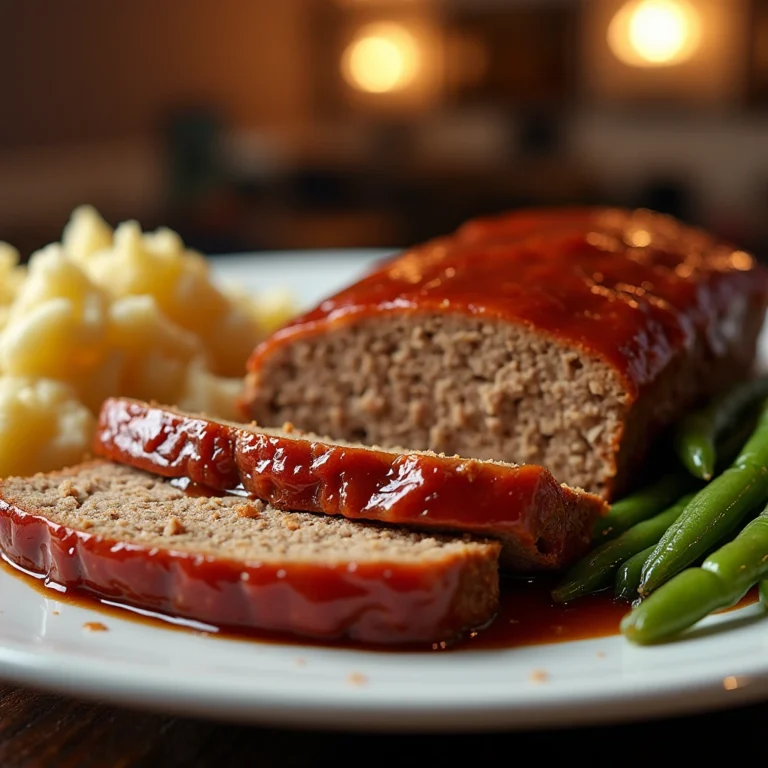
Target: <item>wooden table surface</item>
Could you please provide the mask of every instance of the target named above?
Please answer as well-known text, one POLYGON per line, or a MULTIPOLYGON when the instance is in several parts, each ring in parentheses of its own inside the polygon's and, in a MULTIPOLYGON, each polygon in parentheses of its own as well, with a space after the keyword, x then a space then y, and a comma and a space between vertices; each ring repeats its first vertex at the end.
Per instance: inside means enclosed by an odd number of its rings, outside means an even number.
POLYGON ((122 709, 25 690, 0 683, 0 764, 1 768, 56 767, 67 768, 157 766, 219 766, 230 768, 241 766, 298 766, 375 765, 421 764, 440 767, 470 760, 481 767, 523 761, 544 766, 572 766, 576 763, 615 768, 663 768, 667 766, 695 768, 719 764, 737 767, 767 764, 763 727, 768 719, 768 703, 698 716, 605 727, 552 731, 433 735, 421 734, 378 734, 355 732, 320 732, 251 727, 122 709))

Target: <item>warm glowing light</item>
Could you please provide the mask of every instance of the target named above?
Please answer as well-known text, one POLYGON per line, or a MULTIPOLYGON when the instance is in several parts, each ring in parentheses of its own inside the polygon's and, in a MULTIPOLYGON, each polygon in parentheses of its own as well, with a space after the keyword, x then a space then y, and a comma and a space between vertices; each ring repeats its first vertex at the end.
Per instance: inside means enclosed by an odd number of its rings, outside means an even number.
POLYGON ((344 53, 342 60, 342 73, 349 84, 357 89, 371 93, 384 93, 403 89, 412 83, 417 73, 419 64, 419 53, 416 41, 409 31, 400 25, 388 22, 383 22, 368 25, 360 29, 344 53))
POLYGON ((642 248, 647 247, 651 241, 651 235, 647 230, 638 229, 628 235, 627 239, 630 245, 635 247, 642 248))
POLYGON ((631 0, 622 7, 611 21, 608 31, 608 42, 614 54, 625 63, 636 66, 658 66, 678 64, 690 58, 699 46, 701 32, 701 19, 695 8, 686 0, 631 0))
POLYGON ((731 266, 736 269, 742 271, 746 271, 750 269, 754 266, 754 259, 746 252, 737 250, 732 253, 729 261, 731 266))

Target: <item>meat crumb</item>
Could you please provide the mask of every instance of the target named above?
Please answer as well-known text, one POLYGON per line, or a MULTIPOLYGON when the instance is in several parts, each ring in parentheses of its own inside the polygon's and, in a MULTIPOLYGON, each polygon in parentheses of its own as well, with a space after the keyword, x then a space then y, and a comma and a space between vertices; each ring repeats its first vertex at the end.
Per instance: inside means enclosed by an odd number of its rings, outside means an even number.
POLYGON ((236 513, 238 517, 254 519, 260 517, 260 510, 256 504, 249 503, 242 506, 238 507, 236 513))
POLYGON ((546 671, 541 669, 537 669, 532 671, 529 676, 529 679, 531 682, 539 684, 544 683, 549 679, 549 675, 546 671))
POLYGON ((88 631, 97 632, 108 631, 108 627, 104 624, 100 622, 87 622, 83 624, 83 628, 88 631))
POLYGON ((300 523, 295 519, 286 517, 283 522, 284 527, 289 530, 294 531, 299 530, 301 527, 300 523))
POLYGON ((301 667, 306 666, 306 661, 305 659, 301 657, 297 657, 295 660, 295 665, 301 667))
POLYGON ((596 653, 596 657, 599 658, 604 658, 606 657, 606 653, 602 651, 597 651, 596 653))
POLYGON ((59 488, 59 494, 61 498, 71 497, 78 498, 78 491, 71 479, 65 479, 60 483, 59 488))
POLYGON ((172 536, 181 534, 185 532, 185 527, 177 517, 173 516, 167 520, 163 530, 164 536, 172 536))
POLYGON ((361 673, 357 672, 353 672, 348 676, 347 680, 350 685, 361 686, 368 684, 368 678, 361 673))
POLYGON ((58 610, 53 610, 52 613, 52 615, 56 616, 60 615, 60 611, 58 610))

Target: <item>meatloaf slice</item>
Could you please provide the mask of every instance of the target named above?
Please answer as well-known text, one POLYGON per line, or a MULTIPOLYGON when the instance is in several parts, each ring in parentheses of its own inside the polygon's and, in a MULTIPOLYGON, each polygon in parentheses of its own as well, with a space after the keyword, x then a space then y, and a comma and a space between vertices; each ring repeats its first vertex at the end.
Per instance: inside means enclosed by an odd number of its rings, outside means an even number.
POLYGON ((527 211, 468 223, 456 233, 405 252, 286 326, 260 345, 250 359, 243 414, 269 427, 289 421, 308 431, 386 447, 397 445, 471 457, 545 465, 559 481, 613 499, 629 486, 653 441, 681 412, 750 373, 768 296, 768 272, 749 255, 673 219, 649 212, 586 208, 527 211))
POLYGON ((451 531, 496 537, 503 543, 501 562, 505 568, 528 571, 563 568, 588 548, 594 522, 607 506, 599 497, 559 485, 548 471, 535 465, 521 466, 411 451, 397 453, 293 432, 225 422, 124 398, 110 398, 102 406, 93 448, 101 456, 167 477, 185 478, 221 490, 242 489, 278 507, 386 522, 423 530, 451 531))
POLYGON ((137 607, 223 626, 273 630, 326 639, 347 638, 376 643, 443 642, 491 620, 498 606, 498 542, 409 532, 385 526, 301 512, 284 512, 262 502, 239 497, 192 497, 166 480, 129 467, 98 460, 61 471, 24 478, 8 478, 0 484, 0 549, 10 561, 62 585, 137 607))

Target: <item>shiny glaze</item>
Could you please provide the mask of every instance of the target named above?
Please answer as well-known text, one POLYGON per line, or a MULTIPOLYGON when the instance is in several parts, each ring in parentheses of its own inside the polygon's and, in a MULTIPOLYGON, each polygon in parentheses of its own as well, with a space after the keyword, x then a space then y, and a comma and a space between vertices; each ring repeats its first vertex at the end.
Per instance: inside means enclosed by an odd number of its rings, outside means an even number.
POLYGON ((768 272, 750 256, 667 217, 645 211, 627 211, 612 209, 567 208, 527 211, 467 223, 454 234, 411 249, 292 322, 259 345, 247 364, 254 373, 280 347, 297 339, 384 313, 462 313, 518 323, 604 360, 617 371, 632 402, 682 350, 689 349, 699 337, 705 339, 711 356, 723 355, 740 329, 740 320, 749 301, 764 303, 768 294, 768 272))
POLYGON ((460 556, 431 565, 370 563, 328 565, 233 562, 222 558, 119 541, 63 526, 0 499, 0 550, 9 562, 50 582, 105 600, 112 600, 141 609, 220 626, 283 632, 326 640, 345 638, 361 642, 388 643, 450 641, 471 628, 464 624, 466 613, 455 600, 467 567, 474 567, 460 556))
POLYGON ((397 453, 330 443, 314 438, 222 423, 127 399, 113 398, 103 403, 93 450, 101 456, 167 477, 188 478, 195 483, 222 490, 239 488, 282 509, 309 511, 429 529, 462 531, 498 537, 505 543, 504 564, 520 568, 560 568, 587 549, 593 522, 607 507, 598 497, 561 487, 547 470, 533 465, 514 466, 420 453, 397 453))
MULTIPOLYGON (((472 650, 499 650, 607 637, 619 634, 619 622, 631 606, 614 600, 608 591, 585 597, 567 605, 554 605, 548 596, 553 583, 548 579, 524 580, 502 580, 498 614, 488 626, 467 633, 452 643, 424 643, 387 646, 337 639, 332 641, 297 637, 288 634, 180 620, 176 617, 143 611, 139 613, 115 600, 101 600, 81 589, 61 587, 29 572, 23 572, 11 563, 0 559, 0 568, 10 575, 21 578, 46 597, 60 603, 97 611, 105 615, 169 629, 241 641, 300 646, 363 649, 380 652, 442 652, 454 653, 472 650)), ((732 610, 754 604, 758 598, 756 589, 752 589, 732 610)), ((721 631, 729 631, 726 624, 721 631)))

